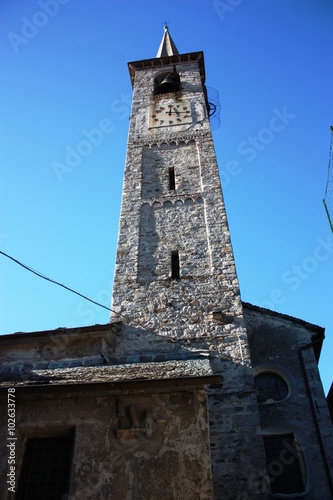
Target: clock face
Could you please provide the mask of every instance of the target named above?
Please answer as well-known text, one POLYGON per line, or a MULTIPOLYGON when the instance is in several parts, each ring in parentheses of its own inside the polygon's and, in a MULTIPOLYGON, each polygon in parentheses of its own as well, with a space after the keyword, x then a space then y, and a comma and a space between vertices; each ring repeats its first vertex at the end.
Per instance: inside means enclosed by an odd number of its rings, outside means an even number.
POLYGON ((166 126, 172 126, 184 124, 188 124, 192 123, 191 108, 190 102, 185 100, 163 99, 150 106, 149 111, 149 128, 161 127, 166 126))

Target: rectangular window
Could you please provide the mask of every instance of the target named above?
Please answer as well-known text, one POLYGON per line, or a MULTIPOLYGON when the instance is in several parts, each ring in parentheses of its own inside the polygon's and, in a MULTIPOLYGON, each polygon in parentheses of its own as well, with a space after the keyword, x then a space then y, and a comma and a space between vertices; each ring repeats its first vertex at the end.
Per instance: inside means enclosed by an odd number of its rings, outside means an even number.
POLYGON ((31 500, 60 499, 68 492, 74 441, 74 436, 64 436, 60 437, 36 438, 27 438, 21 471, 16 496, 16 500, 31 500))
POLYGON ((289 495, 304 492, 306 484, 306 479, 305 466, 303 456, 299 446, 293 434, 284 434, 286 435, 264 436, 264 442, 267 466, 271 487, 272 494, 285 494, 289 495))
POLYGON ((170 167, 169 170, 169 190, 175 190, 175 174, 174 167, 170 167))
POLYGON ((171 275, 172 279, 179 279, 180 277, 180 269, 179 256, 179 252, 177 251, 172 251, 171 254, 171 275))

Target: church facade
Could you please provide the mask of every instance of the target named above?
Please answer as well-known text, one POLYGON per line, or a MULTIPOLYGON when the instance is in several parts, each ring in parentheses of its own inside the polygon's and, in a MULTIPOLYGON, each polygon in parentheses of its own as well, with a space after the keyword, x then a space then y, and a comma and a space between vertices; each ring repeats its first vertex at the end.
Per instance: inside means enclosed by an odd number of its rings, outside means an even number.
POLYGON ((156 58, 129 63, 133 97, 126 160, 110 323, 88 327, 6 335, 0 337, 1 381, 1 477, 2 499, 12 498, 11 479, 18 499, 57 499, 172 500, 301 498, 319 500, 333 498, 332 468, 333 450, 332 426, 317 366, 324 335, 324 329, 295 318, 243 303, 241 298, 210 126, 211 105, 206 92, 204 56, 202 52, 180 54, 166 27, 156 58), (8 396, 15 400, 15 440, 8 432, 8 396), (15 452, 15 475, 10 470, 11 444, 15 452))

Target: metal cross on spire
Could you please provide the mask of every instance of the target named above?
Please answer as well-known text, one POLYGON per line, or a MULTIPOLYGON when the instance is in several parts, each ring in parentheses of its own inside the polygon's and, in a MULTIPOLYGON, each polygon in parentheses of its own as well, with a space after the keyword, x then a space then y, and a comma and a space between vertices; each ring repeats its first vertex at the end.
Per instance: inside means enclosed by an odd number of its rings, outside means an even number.
POLYGON ((160 45, 157 53, 156 58, 164 57, 167 56, 178 55, 179 53, 178 49, 173 41, 169 32, 168 23, 166 20, 164 23, 164 34, 160 45))

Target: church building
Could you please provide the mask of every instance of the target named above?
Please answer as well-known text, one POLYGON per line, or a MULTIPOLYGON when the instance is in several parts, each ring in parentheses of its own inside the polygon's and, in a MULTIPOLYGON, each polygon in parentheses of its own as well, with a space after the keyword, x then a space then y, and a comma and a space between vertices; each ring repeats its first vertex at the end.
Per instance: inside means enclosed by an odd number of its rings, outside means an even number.
POLYGON ((205 87, 204 52, 179 53, 166 25, 162 40, 155 58, 128 63, 133 95, 126 159, 110 322, 106 324, 0 336, 1 446, 0 499, 35 500, 207 500, 292 499, 327 500, 333 497, 333 440, 332 425, 318 369, 318 363, 324 336, 323 328, 292 317, 242 302, 209 120, 214 110, 205 87))

